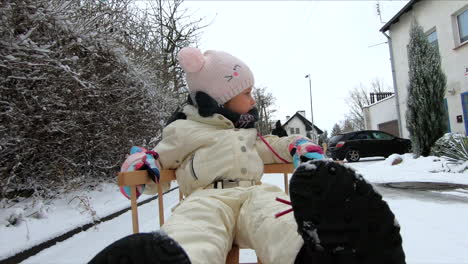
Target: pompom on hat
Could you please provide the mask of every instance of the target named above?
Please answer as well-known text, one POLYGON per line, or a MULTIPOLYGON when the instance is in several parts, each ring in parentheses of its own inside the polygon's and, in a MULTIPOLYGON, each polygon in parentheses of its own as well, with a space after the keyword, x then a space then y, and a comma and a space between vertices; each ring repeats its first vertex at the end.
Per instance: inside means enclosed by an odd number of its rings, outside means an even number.
POLYGON ((243 91, 248 88, 253 87, 254 83, 254 77, 248 66, 243 62, 237 58, 225 52, 219 51, 209 50, 202 54, 199 49, 191 47, 187 47, 180 50, 178 54, 179 63, 186 74, 186 79, 190 93, 194 94, 199 91, 205 92, 209 95, 221 105, 225 103, 243 91))

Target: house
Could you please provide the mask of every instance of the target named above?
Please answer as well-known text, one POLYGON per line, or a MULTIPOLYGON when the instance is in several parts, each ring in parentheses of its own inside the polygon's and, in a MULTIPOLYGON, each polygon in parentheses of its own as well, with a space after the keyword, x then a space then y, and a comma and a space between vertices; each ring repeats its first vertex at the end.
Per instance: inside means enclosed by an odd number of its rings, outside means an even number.
POLYGON ((318 128, 318 127, 314 125, 314 131, 312 128, 312 122, 305 118, 305 111, 298 111, 291 117, 287 116, 287 121, 281 126, 285 129, 289 136, 293 135, 304 136, 309 137, 313 142, 318 143, 318 135, 320 135, 324 132, 318 128))
POLYGON ((412 20, 414 17, 425 31, 428 39, 437 49, 441 57, 442 68, 447 77, 447 85, 445 103, 448 114, 449 131, 466 134, 468 130, 468 1, 443 1, 411 0, 390 20, 380 30, 388 39, 393 77, 396 110, 399 124, 399 135, 408 139, 409 133, 406 127, 406 120, 405 113, 407 108, 406 104, 408 93, 407 88, 409 80, 408 72, 409 70, 407 48, 409 41, 409 33, 412 20))
POLYGON ((367 106, 364 106, 363 111, 365 123, 365 129, 370 130, 377 130, 384 131, 396 136, 400 136, 398 121, 398 116, 396 108, 396 98, 394 93, 384 93, 370 93, 371 104, 367 106))

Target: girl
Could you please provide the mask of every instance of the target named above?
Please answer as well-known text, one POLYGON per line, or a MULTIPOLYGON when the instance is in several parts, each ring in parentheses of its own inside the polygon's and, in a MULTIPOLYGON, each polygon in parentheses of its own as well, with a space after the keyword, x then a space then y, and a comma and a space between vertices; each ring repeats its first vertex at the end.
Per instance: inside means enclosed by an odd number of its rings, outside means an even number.
MULTIPOLYGON (((153 150, 159 154, 159 168, 176 170, 177 181, 181 190, 187 198, 176 207, 171 217, 161 228, 163 232, 132 235, 122 239, 109 246, 98 254, 90 263, 107 263, 128 261, 124 263, 224 263, 233 242, 241 248, 252 248, 263 263, 404 263, 404 257, 398 225, 394 224, 394 217, 387 205, 371 186, 352 170, 336 163, 324 161, 321 148, 303 137, 258 137, 254 125, 258 118, 252 91, 254 84, 254 77, 248 66, 236 57, 222 51, 207 51, 203 54, 196 48, 183 48, 179 54, 179 62, 186 74, 186 79, 191 98, 189 103, 163 131, 162 141, 153 150), (276 202, 276 198, 289 199, 280 188, 266 184, 257 185, 262 176, 264 164, 293 162, 298 166, 290 182, 291 201, 294 212, 275 219, 274 214, 288 209, 288 205, 276 202)), ((132 158, 131 163, 142 162, 132 158)))

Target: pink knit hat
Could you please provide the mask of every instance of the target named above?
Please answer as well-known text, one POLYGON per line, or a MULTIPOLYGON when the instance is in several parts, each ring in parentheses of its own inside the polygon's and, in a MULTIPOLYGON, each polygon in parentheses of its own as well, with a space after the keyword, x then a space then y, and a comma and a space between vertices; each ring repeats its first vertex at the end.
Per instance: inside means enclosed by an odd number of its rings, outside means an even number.
POLYGON ((207 93, 220 104, 225 103, 246 89, 254 85, 254 77, 248 66, 243 62, 237 58, 225 52, 220 51, 208 50, 203 55, 199 49, 190 47, 185 47, 178 54, 178 59, 181 66, 185 72, 189 91, 193 93, 200 91, 207 93))

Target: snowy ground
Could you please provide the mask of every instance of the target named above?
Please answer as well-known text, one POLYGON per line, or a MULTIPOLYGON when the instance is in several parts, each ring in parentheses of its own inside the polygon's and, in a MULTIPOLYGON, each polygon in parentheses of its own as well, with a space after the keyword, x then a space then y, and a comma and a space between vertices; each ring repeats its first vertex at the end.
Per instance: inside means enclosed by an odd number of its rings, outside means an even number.
MULTIPOLYGON (((441 192, 392 189, 378 187, 397 217, 402 227, 402 234, 408 263, 440 263, 448 264, 468 263, 468 190, 463 188, 441 192)), ((99 191, 74 193, 47 203, 27 200, 11 208, 0 210, 0 260, 7 258, 42 242, 57 236, 93 220, 98 219, 128 206, 128 200, 121 195, 114 184, 104 184, 99 191), (23 218, 15 225, 8 225, 7 219, 15 212, 23 218)), ((131 216, 129 212, 118 217, 100 224, 84 232, 79 233, 68 239, 40 252, 21 263, 85 263, 101 249, 115 240, 131 233, 131 216)), ((390 166, 392 157, 386 160, 369 160, 347 165, 354 168, 368 180, 374 183, 401 182, 441 182, 463 184, 468 184, 468 170, 463 173, 454 173, 442 172, 445 165, 442 161, 434 157, 414 159, 409 155, 404 155, 402 164, 390 166)), ((140 207, 140 228, 142 232, 155 230, 159 227, 157 199, 140 207)), ((170 210, 178 201, 178 190, 164 196, 166 218, 170 216, 170 210)), ((283 186, 282 175, 265 175, 262 181, 283 186)), ((252 250, 241 250, 241 262, 252 262, 256 260, 252 250)), ((140 200, 147 198, 143 196, 140 200)))

